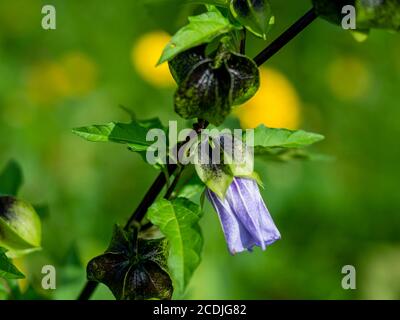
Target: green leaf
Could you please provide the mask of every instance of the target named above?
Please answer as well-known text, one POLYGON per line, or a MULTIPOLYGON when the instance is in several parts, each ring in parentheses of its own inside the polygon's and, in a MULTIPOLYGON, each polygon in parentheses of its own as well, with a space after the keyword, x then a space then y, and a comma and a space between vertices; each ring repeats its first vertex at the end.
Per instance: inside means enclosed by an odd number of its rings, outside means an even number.
POLYGON ((149 129, 153 129, 155 128, 163 130, 164 129, 159 119, 149 119, 151 120, 139 121, 133 121, 129 124, 123 123, 117 123, 113 122, 105 125, 95 125, 73 129, 73 133, 91 142, 111 142, 125 144, 133 151, 142 152, 140 151, 145 151, 154 143, 146 140, 146 137, 149 129))
POLYGON ((170 252, 168 260, 168 265, 173 281, 174 287, 179 296, 183 294, 188 284, 193 273, 200 263, 201 259, 201 252, 203 244, 203 240, 200 228, 198 222, 201 216, 200 207, 187 199, 183 198, 178 198, 172 201, 162 199, 157 201, 149 208, 147 216, 152 223, 160 228, 160 231, 167 237, 170 247, 170 252))
POLYGON ((311 153, 306 150, 302 149, 273 148, 268 150, 266 148, 260 158, 266 161, 283 162, 287 162, 295 160, 306 161, 331 161, 334 159, 328 155, 316 153, 311 153))
POLYGON ((184 185, 180 188, 177 187, 178 190, 177 195, 179 197, 187 198, 189 199, 195 197, 199 195, 204 191, 205 187, 204 183, 203 183, 195 172, 192 174, 191 178, 186 181, 185 181, 184 185))
POLYGON ((18 163, 12 160, 11 159, 6 166, 0 174, 0 194, 7 195, 11 195, 16 196, 23 182, 23 178, 22 171, 18 163))
POLYGON ((8 279, 21 279, 25 278, 25 277, 13 264, 10 259, 6 256, 6 252, 7 250, 1 247, 0 248, 0 277, 8 279))
POLYGON ((90 281, 95 281, 103 283, 110 288, 117 300, 124 300, 171 299, 172 295, 172 283, 169 275, 166 269, 167 241, 164 239, 155 239, 151 240, 137 239, 134 233, 125 231, 120 227, 116 226, 113 235, 112 240, 109 247, 104 254, 93 259, 88 263, 87 270, 87 276, 90 281))
POLYGON ((314 133, 307 132, 302 130, 294 131, 286 129, 282 129, 268 128, 263 125, 261 125, 254 130, 254 144, 255 154, 261 154, 271 148, 300 148, 308 146, 324 139, 324 136, 314 133))
POLYGON ((197 16, 189 17, 189 24, 180 29, 172 38, 164 50, 158 63, 161 64, 172 59, 180 53, 194 47, 210 42, 220 35, 227 33, 233 29, 234 27, 229 20, 217 9, 214 6, 210 11, 197 16))
POLYGON ((232 0, 230 4, 230 9, 232 14, 237 21, 247 29, 255 35, 264 39, 265 41, 267 38, 267 34, 273 24, 274 24, 275 20, 274 16, 272 15, 272 11, 271 6, 268 0, 232 0))

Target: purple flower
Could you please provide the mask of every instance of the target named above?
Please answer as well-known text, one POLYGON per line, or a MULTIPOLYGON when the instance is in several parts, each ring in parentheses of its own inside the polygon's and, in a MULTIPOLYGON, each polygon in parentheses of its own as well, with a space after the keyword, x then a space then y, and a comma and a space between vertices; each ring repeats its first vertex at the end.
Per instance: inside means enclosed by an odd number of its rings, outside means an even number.
POLYGON ((235 177, 228 189, 224 200, 221 200, 215 193, 208 189, 206 193, 208 198, 217 212, 219 216, 225 237, 228 245, 229 251, 233 254, 247 250, 251 250, 254 245, 258 246, 265 250, 267 246, 272 244, 281 237, 262 198, 256 181, 252 179, 242 178, 235 177))

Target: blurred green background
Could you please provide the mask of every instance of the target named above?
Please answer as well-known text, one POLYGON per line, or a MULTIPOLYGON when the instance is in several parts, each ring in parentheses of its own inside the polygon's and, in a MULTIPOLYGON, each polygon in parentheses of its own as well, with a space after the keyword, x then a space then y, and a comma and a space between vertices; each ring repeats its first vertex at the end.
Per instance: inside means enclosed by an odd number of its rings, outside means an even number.
MULTIPOLYGON (((230 256, 216 215, 208 203, 202 223, 205 240, 203 260, 187 292, 187 299, 400 299, 400 198, 398 194, 400 149, 398 145, 400 134, 400 35, 374 30, 366 42, 356 43, 350 33, 319 19, 266 64, 274 80, 261 93, 270 104, 251 107, 263 114, 267 125, 269 117, 274 118, 274 125, 296 127, 324 134, 328 138, 313 149, 335 157, 332 162, 256 163, 265 184, 264 197, 283 238, 267 250, 230 256), (357 290, 343 290, 341 269, 345 265, 355 265, 357 272, 357 290)), ((165 69, 155 70, 151 59, 158 56, 167 36, 161 30, 173 34, 198 7, 177 5, 178 1, 167 1, 158 5, 139 5, 137 0, 81 1, 1 0, 0 5, 0 169, 13 157, 23 167, 25 179, 21 197, 29 202, 49 204, 50 214, 43 222, 43 250, 16 262, 28 276, 28 281, 20 283, 23 290, 32 287, 40 291, 41 269, 44 264, 54 264, 57 269, 57 290, 40 293, 57 299, 74 299, 85 282, 85 266, 89 259, 103 252, 109 242, 113 223, 123 223, 139 202, 158 172, 120 145, 87 143, 71 133, 73 127, 113 121, 129 121, 129 117, 117 106, 122 105, 134 110, 139 118, 159 117, 165 122, 176 119, 172 105, 173 87, 165 69), (57 30, 41 29, 41 7, 46 4, 55 5, 57 12, 57 30)), ((308 0, 273 1, 276 23, 269 42, 312 6, 308 0)), ((252 57, 267 44, 251 37, 248 43, 248 52, 252 57)), ((101 286, 94 298, 113 298, 106 287, 101 286)), ((250 114, 241 123, 251 123, 250 114)))

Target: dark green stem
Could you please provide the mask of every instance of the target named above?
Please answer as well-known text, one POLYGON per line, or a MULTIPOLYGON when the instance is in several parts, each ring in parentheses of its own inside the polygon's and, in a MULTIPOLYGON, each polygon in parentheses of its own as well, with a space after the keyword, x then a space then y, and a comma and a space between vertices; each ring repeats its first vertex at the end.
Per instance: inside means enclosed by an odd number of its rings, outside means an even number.
POLYGON ((262 65, 264 63, 274 55, 282 48, 300 33, 315 20, 318 16, 314 8, 312 8, 303 16, 290 27, 281 35, 267 47, 254 58, 254 60, 258 66, 262 65))

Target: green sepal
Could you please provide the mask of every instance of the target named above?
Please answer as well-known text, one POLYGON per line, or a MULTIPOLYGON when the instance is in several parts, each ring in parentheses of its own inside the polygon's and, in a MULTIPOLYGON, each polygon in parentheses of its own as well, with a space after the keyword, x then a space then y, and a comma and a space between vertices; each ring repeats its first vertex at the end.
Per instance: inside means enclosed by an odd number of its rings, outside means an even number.
POLYGON ((204 184, 221 199, 223 200, 229 187, 233 181, 234 177, 251 178, 260 181, 254 171, 254 159, 252 150, 243 142, 242 138, 231 134, 221 133, 220 135, 211 137, 211 141, 208 139, 201 142, 198 146, 194 161, 197 174, 204 184), (213 160, 213 151, 216 156, 219 152, 219 157, 213 160), (209 147, 208 154, 204 152, 209 147), (215 160, 219 160, 217 165, 215 160))

